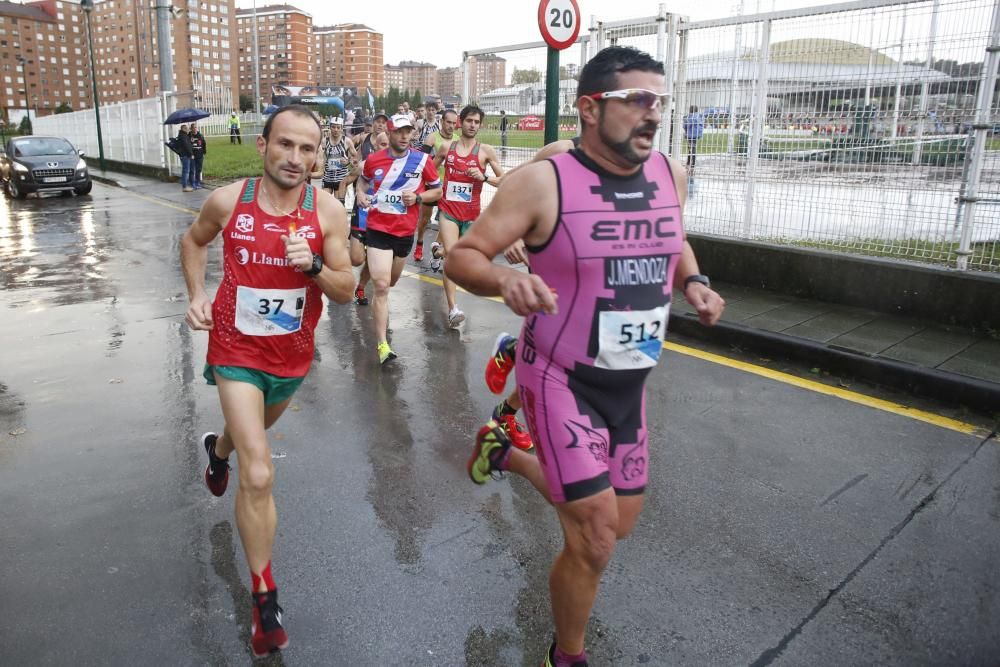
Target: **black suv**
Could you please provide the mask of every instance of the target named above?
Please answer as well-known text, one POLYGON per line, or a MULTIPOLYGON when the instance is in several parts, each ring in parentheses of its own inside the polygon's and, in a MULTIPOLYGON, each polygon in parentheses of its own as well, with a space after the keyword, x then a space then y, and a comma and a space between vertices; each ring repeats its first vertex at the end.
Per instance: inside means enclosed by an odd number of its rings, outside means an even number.
POLYGON ((83 153, 77 151, 70 142, 63 138, 38 136, 23 136, 11 138, 0 153, 0 178, 4 183, 6 192, 11 198, 23 199, 32 192, 55 191, 67 192, 72 191, 79 195, 86 195, 93 189, 87 165, 83 158, 83 153))

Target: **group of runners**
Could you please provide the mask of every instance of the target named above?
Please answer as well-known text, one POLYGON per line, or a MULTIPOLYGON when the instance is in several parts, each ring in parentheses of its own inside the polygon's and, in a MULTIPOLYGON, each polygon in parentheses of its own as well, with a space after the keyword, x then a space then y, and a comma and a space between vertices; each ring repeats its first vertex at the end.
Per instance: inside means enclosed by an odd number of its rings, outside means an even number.
POLYGON ((630 534, 642 508, 650 458, 645 408, 645 379, 659 358, 675 283, 706 325, 717 322, 725 304, 700 271, 681 224, 687 186, 683 167, 652 148, 666 92, 662 63, 635 49, 613 46, 598 53, 580 72, 577 104, 583 134, 576 140, 551 143, 529 163, 504 174, 493 148, 476 141, 484 112, 471 105, 457 112, 427 108, 422 119, 405 112, 373 118, 371 130, 350 141, 336 125, 325 130, 309 108, 289 105, 271 116, 257 142, 264 174, 213 191, 181 243, 181 259, 190 299, 186 319, 191 328, 210 331, 205 380, 217 386, 225 425, 200 439, 208 457, 204 481, 216 497, 226 493, 232 453, 239 459, 235 517, 251 574, 252 652, 259 657, 289 645, 271 564, 277 516, 272 492, 274 473, 266 432, 280 417, 310 368, 323 295, 338 304, 363 303, 368 276, 373 284, 372 310, 379 364, 395 358, 386 336, 390 294, 412 249, 422 260, 423 236, 435 203, 439 230, 431 249, 432 260, 443 262, 449 323, 455 325, 464 319, 453 298, 456 284, 477 295, 500 296, 512 311, 525 318, 519 338, 500 333, 484 373, 489 390, 500 395, 512 370, 518 383, 475 436, 467 466, 470 479, 481 485, 508 472, 523 475, 558 512, 565 543, 549 574, 555 637, 541 664, 550 667, 586 666, 585 630, 601 577, 618 541, 630 534), (223 235, 223 277, 212 301, 205 284, 208 245, 223 235), (488 182, 499 187, 489 207, 480 210, 480 189, 488 182), (350 217, 339 199, 352 184, 356 203, 350 217), (512 263, 528 263, 530 272, 492 261, 501 253, 512 263), (324 187, 309 185, 318 164, 324 187), (527 429, 514 415, 523 408, 527 429))

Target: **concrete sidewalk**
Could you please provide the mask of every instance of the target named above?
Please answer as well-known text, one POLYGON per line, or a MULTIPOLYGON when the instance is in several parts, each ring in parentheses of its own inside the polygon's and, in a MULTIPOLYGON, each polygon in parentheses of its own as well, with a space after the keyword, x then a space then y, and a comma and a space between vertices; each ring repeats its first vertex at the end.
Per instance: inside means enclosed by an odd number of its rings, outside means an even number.
MULTIPOLYGON (((984 332, 814 300, 799 299, 759 289, 717 282, 712 285, 727 301, 726 313, 719 325, 711 329, 701 326, 681 294, 675 294, 670 331, 716 344, 807 364, 818 368, 990 414, 1000 411, 1000 332, 984 332)), ((91 177, 100 182, 120 187, 197 211, 212 189, 183 193, 179 185, 137 175, 92 170, 91 177)), ((711 267, 703 268, 711 276, 711 267)))

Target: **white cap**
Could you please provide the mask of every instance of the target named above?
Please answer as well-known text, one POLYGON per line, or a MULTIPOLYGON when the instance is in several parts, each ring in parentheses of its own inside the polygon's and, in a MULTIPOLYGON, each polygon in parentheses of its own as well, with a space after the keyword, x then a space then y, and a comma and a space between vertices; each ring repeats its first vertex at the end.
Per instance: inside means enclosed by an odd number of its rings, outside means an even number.
POLYGON ((330 120, 331 125, 342 125, 344 124, 344 120, 343 118, 338 116, 339 117, 334 117, 330 120))
POLYGON ((391 117, 388 124, 389 131, 392 131, 408 127, 412 128, 413 125, 409 117, 405 114, 396 114, 391 117))

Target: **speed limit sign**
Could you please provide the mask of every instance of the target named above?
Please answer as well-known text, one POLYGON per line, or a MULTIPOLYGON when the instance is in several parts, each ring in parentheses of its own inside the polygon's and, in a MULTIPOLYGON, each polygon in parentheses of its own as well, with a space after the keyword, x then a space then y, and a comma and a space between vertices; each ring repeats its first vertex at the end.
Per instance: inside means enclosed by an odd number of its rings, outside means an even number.
POLYGON ((576 0, 541 0, 539 4, 538 17, 539 27, 543 38, 550 47, 557 50, 563 50, 574 44, 579 34, 580 28, 580 11, 576 0))

